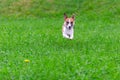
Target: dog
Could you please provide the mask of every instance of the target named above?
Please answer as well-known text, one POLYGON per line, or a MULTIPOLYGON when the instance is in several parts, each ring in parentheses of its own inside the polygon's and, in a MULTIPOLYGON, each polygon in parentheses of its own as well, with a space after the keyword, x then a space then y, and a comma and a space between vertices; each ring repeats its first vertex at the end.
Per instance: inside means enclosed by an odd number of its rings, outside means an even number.
POLYGON ((71 39, 71 41, 74 37, 74 28, 75 20, 75 16, 73 14, 72 17, 68 18, 68 17, 64 12, 64 23, 62 27, 62 30, 63 38, 71 39))

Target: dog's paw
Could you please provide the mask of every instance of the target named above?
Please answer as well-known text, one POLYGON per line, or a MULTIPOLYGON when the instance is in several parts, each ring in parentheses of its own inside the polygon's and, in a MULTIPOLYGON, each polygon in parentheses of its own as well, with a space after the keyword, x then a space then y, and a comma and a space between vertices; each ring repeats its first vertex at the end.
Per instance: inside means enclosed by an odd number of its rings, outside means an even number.
POLYGON ((73 37, 69 37, 70 40, 73 40, 73 37))
POLYGON ((71 40, 73 40, 73 38, 68 38, 71 40))

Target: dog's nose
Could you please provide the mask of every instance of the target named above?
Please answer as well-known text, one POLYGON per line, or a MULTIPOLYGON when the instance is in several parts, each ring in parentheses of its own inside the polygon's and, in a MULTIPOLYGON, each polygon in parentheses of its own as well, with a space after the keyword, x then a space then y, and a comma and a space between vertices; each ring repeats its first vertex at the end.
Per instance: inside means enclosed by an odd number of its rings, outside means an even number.
POLYGON ((71 26, 69 26, 69 29, 71 29, 71 26))

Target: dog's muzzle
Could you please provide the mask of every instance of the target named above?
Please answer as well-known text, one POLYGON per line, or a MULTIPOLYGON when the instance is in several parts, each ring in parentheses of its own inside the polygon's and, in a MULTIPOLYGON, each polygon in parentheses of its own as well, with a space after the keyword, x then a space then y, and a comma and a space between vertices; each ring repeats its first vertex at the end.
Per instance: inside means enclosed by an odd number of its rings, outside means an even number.
POLYGON ((69 31, 72 27, 70 26, 68 27, 69 31))

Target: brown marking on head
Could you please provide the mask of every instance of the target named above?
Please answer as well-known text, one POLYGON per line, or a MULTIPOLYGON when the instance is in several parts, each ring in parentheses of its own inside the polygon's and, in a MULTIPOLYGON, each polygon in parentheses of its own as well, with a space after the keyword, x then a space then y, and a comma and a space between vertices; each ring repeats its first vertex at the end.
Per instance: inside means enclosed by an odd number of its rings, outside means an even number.
POLYGON ((64 20, 66 20, 68 18, 65 12, 64 14, 64 20))
POLYGON ((74 22, 74 19, 72 18, 66 18, 65 21, 68 22, 66 21, 70 22, 68 21, 73 22, 74 22))
POLYGON ((75 19, 75 15, 73 14, 71 18, 74 20, 75 19))
POLYGON ((64 22, 67 28, 72 29, 70 28, 74 26, 74 22, 75 18, 73 14, 72 17, 68 18, 68 17, 64 12, 64 22))
POLYGON ((67 13, 64 13, 64 20, 67 21, 74 22, 75 16, 73 14, 72 17, 68 18, 69 17, 65 14, 67 13))

